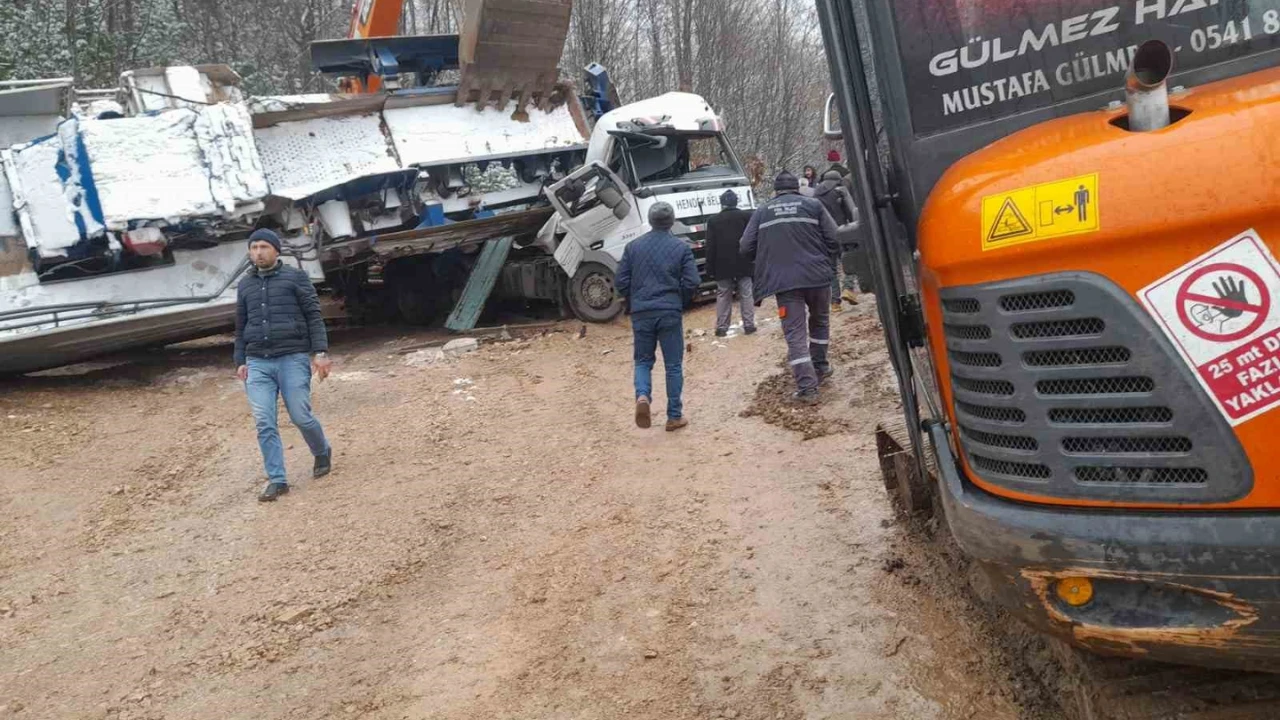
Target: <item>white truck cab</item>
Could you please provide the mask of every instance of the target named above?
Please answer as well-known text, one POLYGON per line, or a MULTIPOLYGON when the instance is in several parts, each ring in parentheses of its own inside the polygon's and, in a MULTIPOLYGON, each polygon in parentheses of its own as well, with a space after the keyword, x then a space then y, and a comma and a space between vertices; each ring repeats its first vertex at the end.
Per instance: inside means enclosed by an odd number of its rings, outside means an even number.
POLYGON ((720 197, 727 189, 737 193, 740 209, 754 209, 755 201, 751 186, 724 132, 724 123, 702 96, 673 92, 620 107, 602 116, 596 123, 589 141, 586 164, 547 189, 546 193, 556 213, 538 235, 542 247, 554 247, 555 257, 570 279, 569 298, 573 310, 584 320, 607 321, 621 312, 621 301, 613 291, 613 276, 627 244, 651 229, 647 221, 648 209, 656 202, 667 202, 675 209, 677 224, 672 230, 692 245, 701 268, 707 219, 720 210, 720 197))

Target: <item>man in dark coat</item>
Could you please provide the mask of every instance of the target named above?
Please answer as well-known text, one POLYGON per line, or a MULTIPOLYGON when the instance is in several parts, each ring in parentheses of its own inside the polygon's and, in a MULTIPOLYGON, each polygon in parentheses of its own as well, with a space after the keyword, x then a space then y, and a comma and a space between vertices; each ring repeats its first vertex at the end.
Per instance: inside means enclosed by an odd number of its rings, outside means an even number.
POLYGON ((738 208, 739 198, 733 190, 726 190, 720 197, 721 211, 711 218, 707 224, 706 247, 706 268, 708 275, 717 281, 716 324, 715 335, 721 337, 726 336, 731 322, 733 295, 737 291, 745 334, 756 333, 753 294, 753 264, 740 253, 740 239, 753 213, 738 208))
MULTIPOLYGON (((852 220, 845 197, 846 191, 842 175, 837 170, 828 170, 815 192, 815 198, 819 200, 830 214, 838 227, 849 225, 852 220)), ((831 286, 831 311, 835 313, 843 310, 841 302, 842 294, 842 259, 849 251, 843 247, 835 259, 836 272, 833 276, 831 286)), ((847 297, 843 298, 853 304, 858 304, 850 289, 847 297)))
POLYGON ((634 344, 634 379, 636 398, 635 420, 638 427, 649 428, 651 423, 652 370, 655 363, 655 350, 661 346, 666 378, 667 402, 667 431, 674 431, 687 426, 682 404, 684 339, 683 326, 683 311, 690 302, 701 281, 690 246, 670 231, 676 219, 673 207, 666 202, 658 202, 649 208, 648 220, 652 230, 626 245, 615 278, 616 291, 627 301, 631 316, 634 344))
POLYGON ((798 388, 796 399, 807 404, 817 403, 819 382, 832 374, 827 355, 830 338, 830 287, 838 245, 835 222, 817 199, 800 196, 798 178, 784 170, 774 181, 775 197, 755 211, 741 239, 742 253, 755 262, 754 288, 758 300, 776 294, 778 310, 788 347, 788 361, 793 370, 798 388))
POLYGON ((301 432, 314 458, 313 477, 321 477, 330 473, 332 449, 311 409, 310 384, 313 372, 323 381, 332 367, 327 352, 327 335, 316 290, 305 272, 280 261, 281 240, 273 230, 258 229, 249 236, 249 255, 255 265, 238 285, 234 356, 238 378, 245 383, 269 482, 258 500, 271 501, 288 492, 283 447, 278 428, 278 397, 282 396, 290 419, 301 432))

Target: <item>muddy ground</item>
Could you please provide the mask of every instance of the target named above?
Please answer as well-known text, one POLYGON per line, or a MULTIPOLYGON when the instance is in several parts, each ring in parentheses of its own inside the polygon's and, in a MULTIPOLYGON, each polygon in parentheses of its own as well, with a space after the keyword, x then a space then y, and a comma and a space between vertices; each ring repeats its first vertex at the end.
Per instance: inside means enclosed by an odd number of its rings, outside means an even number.
POLYGON ((1054 717, 1053 704, 1026 690, 1015 662, 990 647, 991 629, 893 518, 878 472, 872 427, 898 406, 872 307, 865 303, 836 317, 833 346, 838 373, 815 410, 792 407, 778 322, 765 322, 759 335, 715 339, 709 307, 687 315, 686 406, 692 425, 676 434, 632 425, 630 339, 627 322, 587 328, 567 322, 454 359, 403 349, 435 336, 392 329, 334 332, 335 373, 315 391, 315 405, 336 449, 333 475, 311 481, 306 446, 282 417, 293 492, 275 505, 255 502, 263 477, 251 420, 223 338, 0 385, 0 718, 305 718, 592 719, 1007 718, 1054 717))

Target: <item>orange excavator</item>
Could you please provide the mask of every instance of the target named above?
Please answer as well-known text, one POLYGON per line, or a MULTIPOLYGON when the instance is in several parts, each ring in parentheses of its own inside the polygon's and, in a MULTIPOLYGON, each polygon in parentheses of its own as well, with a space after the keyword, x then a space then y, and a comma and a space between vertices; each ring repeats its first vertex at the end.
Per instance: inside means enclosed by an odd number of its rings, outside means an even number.
MULTIPOLYGON (((460 74, 455 103, 462 105, 473 101, 480 107, 515 97, 521 109, 534 100, 545 106, 558 80, 558 64, 569 27, 572 0, 467 0, 455 51, 460 74)), ((367 58, 366 71, 342 77, 339 84, 343 92, 353 94, 379 92, 393 78, 403 58, 436 57, 449 54, 441 40, 455 36, 397 37, 405 0, 357 0, 353 7, 348 40, 322 43, 319 66, 331 65, 335 53, 367 58)))
MULTIPOLYGON (((1280 134, 1280 2, 956 0, 905 2, 817 0, 841 127, 827 130, 846 144, 868 225, 878 307, 902 396, 905 423, 884 423, 878 440, 886 483, 908 512, 941 515, 958 545, 989 578, 996 598, 1031 626, 1093 652, 1192 665, 1280 671, 1280 262, 1280 134)), ((1277 717, 1280 705, 1269 704, 1257 714, 1229 717, 1277 717)))

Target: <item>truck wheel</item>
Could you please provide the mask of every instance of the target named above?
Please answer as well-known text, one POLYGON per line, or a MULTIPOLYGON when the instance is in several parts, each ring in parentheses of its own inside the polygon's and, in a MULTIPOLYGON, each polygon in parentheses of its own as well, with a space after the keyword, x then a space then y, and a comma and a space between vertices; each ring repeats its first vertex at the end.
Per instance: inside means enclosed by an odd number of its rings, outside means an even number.
POLYGON ((410 324, 422 326, 430 324, 439 314, 441 301, 439 284, 430 265, 412 258, 393 262, 384 269, 384 277, 389 286, 396 309, 404 321, 410 324))
POLYGON ((579 319, 588 322, 601 323, 610 321, 620 313, 622 308, 622 300, 617 296, 614 286, 614 272, 604 265, 597 263, 583 263, 569 283, 568 293, 570 308, 579 319))
POLYGON ((398 283, 396 289, 395 298, 398 311, 404 320, 411 325, 423 326, 428 325, 436 318, 437 312, 436 298, 424 288, 414 286, 408 283, 398 283))

